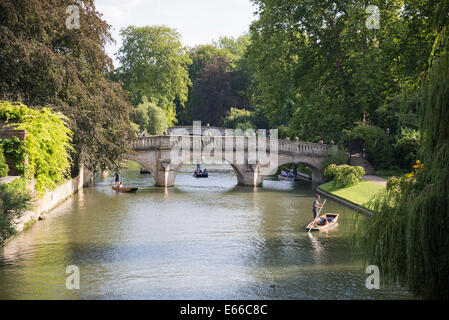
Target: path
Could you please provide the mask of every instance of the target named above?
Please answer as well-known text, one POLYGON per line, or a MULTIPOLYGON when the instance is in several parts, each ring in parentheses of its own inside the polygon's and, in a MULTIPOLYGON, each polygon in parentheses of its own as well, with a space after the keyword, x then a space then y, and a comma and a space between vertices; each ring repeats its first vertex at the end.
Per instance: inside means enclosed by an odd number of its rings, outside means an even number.
POLYGON ((375 183, 383 186, 386 187, 387 181, 387 179, 378 176, 372 175, 366 175, 362 177, 362 179, 368 181, 373 182, 375 183))

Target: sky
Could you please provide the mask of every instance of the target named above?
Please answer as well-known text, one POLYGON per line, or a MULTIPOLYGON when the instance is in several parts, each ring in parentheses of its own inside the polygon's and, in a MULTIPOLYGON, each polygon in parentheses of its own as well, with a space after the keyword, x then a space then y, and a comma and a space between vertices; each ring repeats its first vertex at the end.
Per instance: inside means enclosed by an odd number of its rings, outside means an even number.
POLYGON ((98 11, 103 14, 103 19, 112 26, 111 33, 117 44, 106 46, 106 52, 113 59, 115 67, 120 66, 115 56, 121 44, 119 33, 120 29, 130 25, 139 26, 164 25, 176 29, 181 35, 181 42, 187 46, 210 43, 214 40, 218 40, 220 36, 239 36, 249 30, 249 24, 257 18, 253 15, 255 8, 249 0, 96 0, 95 3, 98 11))

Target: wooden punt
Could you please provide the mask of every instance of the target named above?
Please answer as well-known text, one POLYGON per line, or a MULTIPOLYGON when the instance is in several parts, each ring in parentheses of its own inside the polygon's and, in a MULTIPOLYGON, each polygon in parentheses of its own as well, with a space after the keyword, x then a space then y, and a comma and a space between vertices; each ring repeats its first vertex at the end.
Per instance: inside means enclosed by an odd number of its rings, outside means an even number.
POLYGON ((138 189, 139 188, 131 187, 122 187, 114 186, 113 185, 112 190, 118 191, 116 192, 129 193, 135 193, 138 189))
POLYGON ((327 229, 333 225, 338 221, 339 214, 333 213, 327 213, 325 214, 320 216, 317 220, 316 224, 314 226, 314 221, 312 221, 308 224, 306 228, 307 230, 311 229, 313 232, 313 230, 322 231, 327 229), (322 218, 325 222, 326 223, 322 224, 319 223, 322 218))

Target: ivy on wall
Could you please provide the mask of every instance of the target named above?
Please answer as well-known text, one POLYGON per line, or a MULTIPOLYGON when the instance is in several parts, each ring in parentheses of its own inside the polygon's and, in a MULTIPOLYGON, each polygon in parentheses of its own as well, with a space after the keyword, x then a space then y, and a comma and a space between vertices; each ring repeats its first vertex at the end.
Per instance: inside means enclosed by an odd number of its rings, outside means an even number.
POLYGON ((48 108, 43 108, 39 110, 29 108, 21 103, 13 103, 6 101, 0 101, 0 120, 4 121, 16 129, 27 130, 27 138, 20 144, 14 139, 4 139, 2 145, 7 154, 12 155, 13 161, 16 161, 16 168, 21 169, 25 178, 36 180, 36 190, 41 196, 47 189, 52 190, 59 184, 65 181, 70 175, 70 159, 69 152, 72 148, 71 143, 72 132, 68 128, 66 124, 67 118, 62 114, 58 112, 54 112, 48 108))

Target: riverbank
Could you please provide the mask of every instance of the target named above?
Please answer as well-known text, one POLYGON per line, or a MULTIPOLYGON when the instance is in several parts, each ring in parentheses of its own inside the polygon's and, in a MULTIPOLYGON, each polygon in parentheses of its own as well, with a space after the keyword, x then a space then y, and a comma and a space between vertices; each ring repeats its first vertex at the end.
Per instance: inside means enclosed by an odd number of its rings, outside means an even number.
MULTIPOLYGON (((48 213, 62 203, 79 191, 82 188, 89 185, 93 178, 92 172, 81 168, 78 176, 57 187, 51 191, 47 190, 43 196, 35 200, 34 203, 33 209, 22 214, 15 222, 14 227, 17 232, 16 235, 33 225, 38 219, 44 219, 44 215, 48 213)), ((5 241, 5 244, 9 242, 14 236, 5 241)), ((34 189, 34 185, 30 185, 30 189, 34 189)))
POLYGON ((328 182, 321 185, 317 188, 317 192, 345 205, 355 210, 361 211, 364 213, 371 214, 368 204, 371 199, 375 196, 381 192, 385 190, 385 185, 376 181, 376 182, 363 179, 355 185, 349 187, 341 188, 335 188, 332 182, 328 182))

